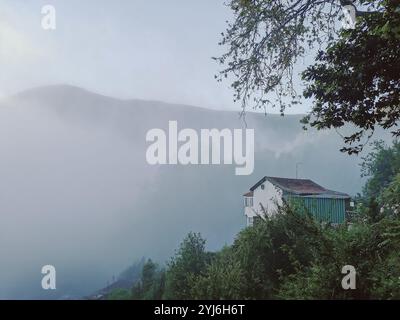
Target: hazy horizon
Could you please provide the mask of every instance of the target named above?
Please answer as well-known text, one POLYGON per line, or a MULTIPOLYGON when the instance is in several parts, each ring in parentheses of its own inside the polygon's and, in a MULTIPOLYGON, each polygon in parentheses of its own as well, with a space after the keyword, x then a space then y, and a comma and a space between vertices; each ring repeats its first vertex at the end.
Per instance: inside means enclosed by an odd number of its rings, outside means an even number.
MULTIPOLYGON (((177 105, 204 109, 216 111, 237 112, 239 117, 241 110, 235 109, 223 109, 223 110, 204 105, 199 105, 180 103, 179 102, 175 103, 154 99, 143 99, 134 97, 128 98, 124 98, 116 96, 108 95, 104 93, 94 90, 88 89, 84 87, 79 86, 65 83, 55 83, 57 84, 39 85, 41 86, 28 87, 6 95, 0 96, 0 99, 6 99, 26 93, 32 91, 44 89, 49 88, 73 88, 91 93, 108 98, 124 101, 135 101, 154 102, 161 103, 167 105, 177 105)), ((261 109, 249 109, 251 110, 246 110, 246 114, 262 114, 266 116, 277 116, 281 117, 290 116, 301 116, 307 113, 288 113, 283 115, 283 116, 279 113, 266 113, 261 109)))

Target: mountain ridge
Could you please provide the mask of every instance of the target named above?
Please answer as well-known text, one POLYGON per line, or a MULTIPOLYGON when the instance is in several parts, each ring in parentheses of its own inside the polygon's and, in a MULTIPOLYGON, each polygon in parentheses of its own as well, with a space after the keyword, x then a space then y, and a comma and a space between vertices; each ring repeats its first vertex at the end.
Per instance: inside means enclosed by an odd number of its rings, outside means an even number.
MULTIPOLYGON (((78 86, 65 84, 56 84, 54 85, 39 86, 26 89, 4 97, 0 100, 17 99, 23 99, 23 100, 41 97, 50 98, 54 98, 54 93, 60 98, 65 97, 76 96, 80 97, 85 96, 91 96, 98 99, 107 99, 107 100, 121 103, 136 104, 142 103, 151 105, 152 104, 158 104, 167 107, 173 107, 199 109, 205 111, 220 112, 224 112, 240 114, 240 110, 231 110, 215 109, 202 106, 180 103, 167 102, 159 100, 132 98, 124 99, 107 95, 86 89, 78 86)), ((306 115, 301 113, 291 114, 286 114, 282 116, 278 113, 271 113, 257 112, 253 110, 248 110, 246 114, 262 115, 276 117, 298 117, 306 115)))

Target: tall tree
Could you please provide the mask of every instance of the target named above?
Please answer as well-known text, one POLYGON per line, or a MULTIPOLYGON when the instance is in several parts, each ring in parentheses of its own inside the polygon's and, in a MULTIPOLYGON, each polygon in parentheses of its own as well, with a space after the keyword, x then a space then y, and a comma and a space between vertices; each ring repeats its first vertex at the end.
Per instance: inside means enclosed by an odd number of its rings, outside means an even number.
POLYGON ((339 40, 331 43, 326 51, 320 51, 317 57, 317 63, 306 70, 303 74, 303 78, 307 81, 308 85, 304 93, 306 97, 314 98, 314 104, 311 112, 307 120, 311 118, 310 124, 318 129, 333 128, 340 128, 349 122, 358 129, 353 133, 343 138, 348 145, 341 150, 350 153, 358 153, 373 134, 376 127, 391 129, 394 136, 400 136, 400 129, 396 128, 400 118, 400 2, 391 0, 380 1, 382 11, 363 17, 355 29, 343 31, 339 40))
POLYGON ((205 270, 207 265, 210 260, 210 254, 205 251, 205 244, 206 242, 199 233, 189 233, 181 244, 179 249, 169 263, 166 275, 166 289, 165 298, 170 299, 190 299, 191 297, 192 284, 193 278, 200 275, 205 270))
MULTIPOLYGON (((234 99, 242 102, 243 113, 250 106, 257 108, 278 105, 282 114, 286 108, 299 103, 300 97, 294 79, 296 62, 307 54, 312 54, 315 49, 319 50, 316 65, 307 69, 303 76, 308 85, 304 93, 306 98, 314 98, 314 105, 309 115, 303 121, 319 129, 330 128, 339 128, 350 122, 361 129, 343 140, 347 143, 359 142, 366 131, 373 131, 377 125, 387 128, 395 126, 400 114, 399 105, 399 67, 397 61, 399 57, 399 19, 398 0, 363 0, 353 1, 321 0, 288 0, 284 1, 262 0, 230 0, 229 5, 234 14, 234 20, 223 35, 220 44, 228 47, 228 51, 216 60, 226 67, 219 76, 219 81, 233 74, 234 99), (353 30, 344 30, 338 22, 343 19, 342 10, 349 5, 354 5, 358 23, 353 30), (352 93, 355 85, 357 89, 352 93)), ((360 151, 361 145, 346 147, 342 150, 352 153, 360 151)))
POLYGON ((363 195, 366 199, 377 198, 381 203, 381 196, 384 191, 393 180, 396 174, 400 173, 400 142, 394 142, 393 146, 387 147, 383 141, 377 141, 373 143, 373 150, 365 157, 363 157, 363 161, 361 165, 363 177, 367 177, 368 178, 363 189, 363 195))

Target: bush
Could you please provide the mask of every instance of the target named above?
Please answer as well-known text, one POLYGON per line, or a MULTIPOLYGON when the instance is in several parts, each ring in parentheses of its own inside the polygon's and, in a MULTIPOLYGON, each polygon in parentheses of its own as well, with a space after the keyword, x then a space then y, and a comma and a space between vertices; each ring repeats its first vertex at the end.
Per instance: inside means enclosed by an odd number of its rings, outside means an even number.
POLYGON ((107 297, 108 300, 129 300, 131 297, 130 291, 126 289, 122 289, 118 288, 119 289, 114 289, 107 297))

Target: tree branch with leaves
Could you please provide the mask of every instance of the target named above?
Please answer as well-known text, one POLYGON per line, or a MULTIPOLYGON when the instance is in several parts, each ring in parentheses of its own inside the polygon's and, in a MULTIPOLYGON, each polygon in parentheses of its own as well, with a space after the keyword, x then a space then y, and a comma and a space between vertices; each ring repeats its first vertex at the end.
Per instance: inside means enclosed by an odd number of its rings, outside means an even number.
MULTIPOLYGON (((223 34, 220 44, 229 48, 224 54, 216 59, 224 68, 216 78, 220 81, 233 75, 234 101, 240 101, 243 115, 250 108, 262 108, 267 112, 267 107, 278 107, 282 116, 286 109, 301 102, 303 97, 298 92, 295 68, 300 59, 318 50, 315 65, 307 69, 303 76, 307 86, 303 96, 307 98, 313 98, 312 110, 303 122, 319 129, 332 128, 339 128, 350 122, 361 129, 354 135, 344 137, 344 141, 349 144, 360 142, 366 131, 373 131, 376 125, 388 128, 396 125, 399 115, 397 96, 399 88, 395 60, 399 58, 397 30, 399 23, 398 1, 388 0, 368 0, 350 1, 326 0, 320 1, 298 0, 275 1, 271 0, 230 0, 228 4, 234 14, 234 19, 223 34), (350 88, 354 83, 354 78, 371 76, 369 67, 371 64, 379 68, 385 65, 372 76, 375 90, 370 86, 368 81, 358 82, 359 90, 356 94, 365 94, 357 100, 349 98, 349 103, 341 105, 342 101, 337 100, 335 106, 328 98, 335 94, 343 94, 341 88, 350 88), (339 22, 343 19, 342 8, 348 5, 355 5, 358 22, 354 30, 343 30, 339 22), (360 104, 380 98, 378 111, 373 113, 372 118, 368 111, 359 113, 360 104), (344 72, 331 80, 336 67, 341 67, 344 72), (358 55, 357 69, 347 68, 358 55), (371 47, 371 38, 380 46, 374 51, 371 47), (360 57, 365 49, 369 49, 368 56, 360 57), (376 77, 381 77, 382 81, 376 85, 376 77)), ((349 153, 360 151, 361 146, 342 148, 349 153)))

